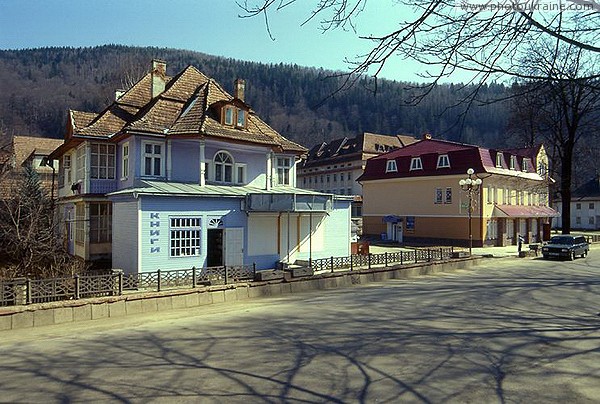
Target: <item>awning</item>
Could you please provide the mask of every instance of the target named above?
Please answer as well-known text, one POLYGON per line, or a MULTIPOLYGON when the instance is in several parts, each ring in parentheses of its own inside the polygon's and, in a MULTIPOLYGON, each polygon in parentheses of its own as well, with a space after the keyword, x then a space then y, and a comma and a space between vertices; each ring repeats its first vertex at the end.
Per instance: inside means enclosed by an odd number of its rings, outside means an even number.
POLYGON ((527 218, 550 217, 557 217, 561 215, 557 211, 550 207, 544 206, 532 206, 510 205, 496 205, 492 213, 492 217, 506 217, 527 218))
POLYGON ((384 223, 398 223, 403 221, 404 220, 400 217, 396 215, 387 215, 382 218, 382 219, 384 223))

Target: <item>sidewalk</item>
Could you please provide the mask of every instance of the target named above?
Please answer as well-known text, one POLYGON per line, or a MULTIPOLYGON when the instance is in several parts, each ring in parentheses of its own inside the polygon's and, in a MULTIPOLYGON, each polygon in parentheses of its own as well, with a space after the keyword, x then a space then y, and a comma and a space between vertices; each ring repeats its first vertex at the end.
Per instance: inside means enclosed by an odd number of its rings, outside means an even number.
MULTIPOLYGON (((473 255, 481 255, 492 256, 496 258, 505 257, 518 257, 518 247, 514 244, 509 246, 501 247, 495 247, 489 246, 477 248, 473 247, 472 252, 473 255)), ((369 251, 374 254, 398 251, 411 251, 416 247, 406 246, 399 246, 392 244, 387 244, 375 245, 371 244, 369 247, 369 251)), ((522 247, 522 251, 529 252, 529 245, 525 243, 522 247)), ((423 249, 431 248, 432 249, 436 248, 435 246, 427 247, 419 246, 415 248, 423 249)), ((457 250, 464 251, 468 251, 468 248, 460 247, 456 247, 457 250)))

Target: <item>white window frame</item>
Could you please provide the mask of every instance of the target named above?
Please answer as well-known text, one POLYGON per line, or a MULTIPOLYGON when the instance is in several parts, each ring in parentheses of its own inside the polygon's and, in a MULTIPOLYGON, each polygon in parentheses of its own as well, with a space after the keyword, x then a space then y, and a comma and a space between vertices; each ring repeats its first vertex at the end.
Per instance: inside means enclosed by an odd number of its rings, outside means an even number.
POLYGON ((130 151, 129 142, 126 142, 121 145, 121 180, 125 180, 128 179, 129 175, 129 155, 130 151))
POLYGON ((447 154, 438 155, 437 168, 450 168, 450 164, 449 157, 447 154))
POLYGON ((497 168, 501 168, 502 167, 503 153, 499 152, 496 155, 496 166, 497 168))
POLYGON ((202 217, 194 216, 169 216, 169 258, 175 258, 196 257, 201 255, 202 217))
MULTIPOLYGON (((240 185, 242 184, 246 184, 247 182, 247 164, 243 163, 235 163, 234 168, 235 166, 235 171, 234 175, 235 179, 235 183, 240 185)), ((306 177, 304 177, 305 182, 306 181, 306 177)))
POLYGON ((85 144, 83 144, 77 148, 76 153, 76 179, 77 181, 85 179, 86 161, 86 151, 85 144))
POLYGON ((434 201, 435 204, 442 204, 443 202, 443 189, 441 188, 435 188, 435 192, 434 201))
POLYGON ((452 204, 452 189, 451 187, 447 187, 445 188, 444 197, 444 204, 452 204))
POLYGON ((215 153, 212 162, 212 168, 213 166, 212 175, 213 181, 222 184, 233 184, 235 180, 236 173, 235 172, 235 161, 232 155, 228 151, 224 150, 220 150, 215 153), (227 168, 231 169, 230 176, 230 180, 226 180, 227 174, 227 168), (225 156, 225 158, 220 158, 219 160, 219 156, 225 156))
MULTIPOLYGON (((291 186, 292 184, 291 171, 294 163, 293 161, 293 157, 287 156, 275 156, 275 183, 278 185, 286 185, 291 186)), ((327 177, 329 183, 329 174, 327 177)))
POLYGON ((522 166, 522 170, 523 172, 527 172, 529 167, 528 161, 525 159, 523 159, 522 166))
POLYGON ((62 156, 62 166, 59 172, 60 176, 59 177, 59 184, 71 186, 72 182, 72 157, 69 153, 62 156), (60 180, 62 176, 62 181, 60 180))
POLYGON ((116 144, 98 143, 90 143, 90 179, 111 180, 115 179, 116 163, 116 144))
POLYGON ((423 169, 422 162, 420 157, 413 157, 411 160, 410 171, 417 170, 421 170, 423 169))
POLYGON ((90 221, 89 231, 90 243, 110 243, 112 240, 112 204, 109 202, 91 202, 89 205, 89 223, 90 221), (97 212, 93 211, 97 208, 97 212))
POLYGON ((517 163, 517 157, 513 155, 511 155, 510 158, 510 164, 509 168, 512 170, 514 170, 516 169, 518 164, 517 163))
POLYGON ((142 163, 141 168, 142 172, 142 176, 147 177, 163 177, 165 172, 165 146, 163 142, 149 141, 142 141, 142 163), (146 171, 146 159, 151 159, 151 169, 152 173, 149 175, 146 171), (159 165, 159 169, 160 171, 157 175, 155 172, 156 165, 155 160, 160 158, 159 165), (148 145, 152 146, 152 151, 150 154, 146 150, 146 146, 150 146, 148 145), (155 153, 155 146, 160 146, 160 154, 155 153))
POLYGON ((391 159, 386 161, 386 169, 385 171, 386 173, 391 172, 397 172, 397 164, 395 159, 391 159))
POLYGON ((84 202, 79 202, 75 204, 75 244, 85 244, 85 227, 86 221, 85 212, 86 208, 84 202))

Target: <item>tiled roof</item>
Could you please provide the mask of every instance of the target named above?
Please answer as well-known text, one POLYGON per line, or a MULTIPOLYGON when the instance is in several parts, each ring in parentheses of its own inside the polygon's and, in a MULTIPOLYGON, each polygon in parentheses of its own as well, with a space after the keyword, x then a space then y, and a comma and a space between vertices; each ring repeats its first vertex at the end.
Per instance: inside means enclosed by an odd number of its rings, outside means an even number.
POLYGON ((400 135, 394 136, 365 132, 353 138, 339 138, 329 142, 316 145, 309 151, 308 158, 303 162, 303 167, 309 167, 321 165, 331 162, 346 161, 351 154, 357 158, 362 158, 362 153, 366 153, 368 156, 382 153, 383 151, 402 147, 417 141, 414 137, 400 135))
POLYGON ((600 199, 600 177, 596 176, 572 192, 572 199, 578 200, 587 199, 600 199))
MULTIPOLYGON (((5 197, 10 195, 14 191, 14 187, 19 186, 23 171, 21 167, 28 158, 33 155, 48 155, 62 144, 64 140, 58 139, 24 136, 13 136, 10 142, 2 146, 0 154, 0 196, 5 197)), ((39 173, 42 186, 50 190, 52 182, 51 177, 41 171, 39 167, 34 167, 39 173)))
MULTIPOLYGON (((358 181, 365 181, 379 179, 432 176, 437 175, 464 175, 468 168, 473 168, 476 173, 487 173, 520 177, 538 180, 542 178, 536 173, 534 165, 530 164, 524 172, 522 168, 523 155, 531 152, 523 149, 521 154, 513 153, 512 155, 520 156, 518 160, 519 167, 511 170, 505 161, 501 167, 496 167, 495 159, 497 151, 483 148, 478 146, 435 139, 425 139, 399 149, 369 159, 365 171, 358 181), (437 168, 438 157, 443 154, 447 154, 450 161, 450 167, 437 168), (422 169, 410 170, 411 160, 417 157, 421 159, 422 169), (386 164, 388 160, 396 160, 397 172, 386 172, 386 164)), ((506 153, 506 158, 511 154, 506 153)))
POLYGON ((118 103, 135 107, 141 108, 147 104, 151 99, 151 87, 152 77, 150 73, 148 73, 128 90, 118 99, 118 103))
POLYGON ((45 155, 48 154, 58 147, 63 143, 63 139, 58 139, 24 136, 13 136, 13 150, 15 161, 15 166, 17 167, 21 166, 26 159, 33 153, 45 155))
POLYGON ((69 110, 75 132, 89 125, 98 115, 97 113, 93 113, 73 110, 69 110))
POLYGON ((110 138, 114 135, 130 132, 143 132, 166 136, 172 135, 210 137, 234 140, 233 141, 266 145, 280 150, 301 153, 307 152, 304 147, 283 137, 258 117, 253 110, 242 101, 235 99, 217 83, 190 65, 167 82, 164 91, 155 98, 151 98, 152 73, 149 73, 100 114, 83 113, 73 110, 74 136, 93 136, 110 138), (226 103, 231 103, 247 111, 247 128, 240 128, 221 125, 219 108, 226 103))

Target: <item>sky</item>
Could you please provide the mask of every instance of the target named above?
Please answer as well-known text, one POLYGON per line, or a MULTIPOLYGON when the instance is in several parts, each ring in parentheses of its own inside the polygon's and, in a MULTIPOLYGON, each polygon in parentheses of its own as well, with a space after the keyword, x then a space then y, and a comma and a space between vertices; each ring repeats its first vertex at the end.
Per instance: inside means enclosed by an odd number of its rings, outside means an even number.
MULTIPOLYGON (((340 30, 321 33, 317 21, 301 26, 317 0, 301 0, 281 11, 272 13, 269 20, 274 40, 269 37, 263 17, 239 18, 243 12, 233 0, 0 0, 0 49, 22 49, 55 46, 87 47, 111 44, 163 47, 190 50, 247 61, 292 64, 335 70, 348 71, 350 65, 343 61, 365 53, 370 47, 368 40, 359 40, 356 32, 340 30)), ((395 0, 375 0, 367 3, 369 7, 356 19, 358 33, 362 35, 383 33, 395 27, 402 18, 400 9, 395 0)), ((423 81, 417 74, 422 68, 413 62, 396 58, 390 61, 381 76, 392 80, 423 81)))

